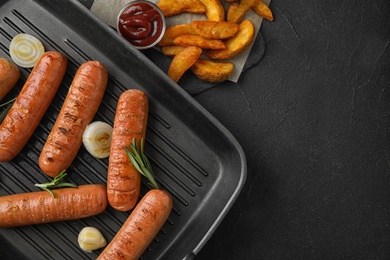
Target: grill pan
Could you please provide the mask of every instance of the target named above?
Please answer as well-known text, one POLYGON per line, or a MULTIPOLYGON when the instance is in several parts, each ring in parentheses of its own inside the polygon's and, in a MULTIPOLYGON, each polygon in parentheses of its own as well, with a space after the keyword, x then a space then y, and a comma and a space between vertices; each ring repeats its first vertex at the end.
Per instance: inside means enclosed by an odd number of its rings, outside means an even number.
MULTIPOLYGON (((0 196, 38 190, 33 184, 51 181, 38 167, 38 157, 62 104, 77 69, 85 60, 98 60, 106 66, 109 72, 109 81, 104 98, 94 119, 112 124, 118 97, 125 89, 134 88, 144 90, 149 97, 150 109, 145 150, 151 161, 157 180, 162 188, 166 190, 173 196, 174 208, 163 228, 143 255, 142 259, 192 259, 207 241, 228 211, 237 197, 245 181, 246 175, 246 162, 244 153, 236 140, 220 123, 179 86, 172 81, 153 63, 119 36, 112 28, 104 24, 78 1, 48 0, 9 0, 0 2, 0 56, 10 59, 8 49, 11 40, 17 33, 28 33, 40 39, 47 50, 56 50, 68 56, 67 72, 57 94, 35 132, 19 155, 10 162, 0 163, 0 196)), ((119 212, 109 207, 105 211, 97 216, 79 220, 12 228, 0 229, 1 259, 95 259, 102 250, 87 253, 80 249, 77 242, 77 234, 84 226, 93 226, 99 229, 108 241, 112 239, 128 216, 130 212, 119 212)), ((90 183, 106 183, 108 159, 94 159, 82 146, 71 166, 67 169, 69 180, 79 185, 90 183)), ((3 100, 5 101, 17 96, 31 70, 21 68, 21 78, 15 87, 3 100)), ((144 179, 140 196, 146 193, 148 188, 144 179)))

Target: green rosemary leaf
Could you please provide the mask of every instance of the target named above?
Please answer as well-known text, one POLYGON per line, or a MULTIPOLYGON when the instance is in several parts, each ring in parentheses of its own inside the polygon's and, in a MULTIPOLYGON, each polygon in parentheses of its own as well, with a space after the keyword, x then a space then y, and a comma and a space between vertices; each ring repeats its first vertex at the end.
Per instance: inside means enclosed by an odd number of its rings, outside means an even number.
POLYGON ((54 199, 55 197, 55 195, 50 189, 46 188, 42 188, 43 190, 49 192, 53 197, 54 199))
POLYGON ((55 186, 55 188, 61 188, 66 187, 77 188, 77 185, 73 183, 70 183, 66 182, 64 183, 60 183, 55 186))
POLYGON ((142 171, 136 158, 135 159, 135 155, 126 147, 125 149, 126 149, 127 154, 130 159, 131 162, 136 169, 136 170, 142 174, 142 171))
POLYGON ((142 167, 142 172, 143 170, 144 174, 149 181, 149 185, 151 185, 153 187, 158 188, 158 185, 154 178, 152 173, 145 167, 142 167))
POLYGON ((62 182, 64 177, 67 175, 66 171, 64 170, 60 173, 50 182, 39 184, 35 184, 35 186, 40 188, 43 190, 47 191, 54 197, 55 197, 54 193, 50 190, 53 189, 67 187, 77 188, 77 185, 72 183, 66 182, 62 182))
POLYGON ((0 103, 0 107, 2 107, 13 103, 16 99, 17 98, 14 98, 10 100, 1 104, 0 103))
POLYGON ((148 179, 149 183, 148 183, 151 187, 155 189, 159 189, 159 187, 153 175, 153 173, 151 165, 147 157, 144 152, 144 140, 142 137, 140 144, 141 144, 139 149, 137 145, 134 137, 130 146, 131 150, 126 147, 125 149, 130 160, 133 165, 139 173, 148 179))
POLYGON ((0 113, 0 124, 3 121, 11 107, 12 107, 13 102, 17 99, 15 98, 14 98, 10 100, 1 104, 0 103, 0 108, 3 107, 7 106, 7 107, 3 109, 0 113))
POLYGON ((0 117, 0 123, 3 121, 11 107, 10 105, 9 107, 8 107, 2 111, 1 110, 0 117))

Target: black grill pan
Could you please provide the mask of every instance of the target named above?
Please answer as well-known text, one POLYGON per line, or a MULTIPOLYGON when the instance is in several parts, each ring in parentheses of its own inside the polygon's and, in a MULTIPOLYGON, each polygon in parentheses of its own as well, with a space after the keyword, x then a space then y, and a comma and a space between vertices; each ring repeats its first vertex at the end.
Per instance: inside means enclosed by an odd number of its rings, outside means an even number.
MULTIPOLYGON (((12 161, 0 164, 0 196, 38 190, 33 184, 46 182, 51 179, 40 171, 37 163, 40 151, 53 124, 78 66, 86 60, 100 60, 109 70, 109 80, 104 99, 94 120, 100 120, 112 124, 118 97, 127 88, 137 88, 146 92, 150 100, 150 113, 147 132, 146 151, 151 161, 158 183, 174 197, 174 208, 168 220, 147 251, 143 254, 143 259, 191 259, 203 246, 226 214, 241 190, 246 177, 246 161, 241 147, 229 132, 201 106, 140 52, 121 39, 114 30, 100 21, 85 7, 77 1, 49 0, 12 0, 0 2, 0 56, 9 58, 8 47, 12 37, 19 33, 29 33, 41 40, 47 50, 54 50, 64 53, 68 58, 67 72, 60 88, 51 105, 31 138, 20 154, 12 161)), ((1 259, 96 259, 101 250, 91 253, 86 253, 79 248, 77 241, 78 232, 85 226, 93 226, 101 230, 106 239, 110 241, 131 212, 118 212, 109 207, 102 214, 86 219, 14 228, 0 229, 1 259)), ((79 185, 89 183, 105 183, 107 171, 107 160, 93 159, 82 147, 68 170, 69 180, 79 185)), ((21 69, 21 78, 16 86, 3 100, 9 100, 17 95, 31 70, 21 69)), ((149 188, 143 183, 141 195, 149 188)))

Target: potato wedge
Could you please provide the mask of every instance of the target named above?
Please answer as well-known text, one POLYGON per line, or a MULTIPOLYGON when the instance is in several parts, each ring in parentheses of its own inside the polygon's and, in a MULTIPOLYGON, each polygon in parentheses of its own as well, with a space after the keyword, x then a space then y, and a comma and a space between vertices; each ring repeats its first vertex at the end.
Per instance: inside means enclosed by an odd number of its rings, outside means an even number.
POLYGON ((213 39, 226 39, 231 37, 235 35, 238 30, 239 25, 236 23, 222 21, 222 22, 217 21, 201 20, 195 20, 191 23, 197 34, 206 38, 213 39))
POLYGON ((176 37, 173 44, 186 47, 189 46, 196 46, 203 49, 215 49, 213 50, 225 49, 226 47, 222 40, 205 38, 199 35, 181 35, 177 37, 176 37))
POLYGON ((205 13, 209 21, 224 21, 225 19, 225 11, 220 1, 221 0, 198 0, 203 3, 206 8, 206 13, 205 13))
POLYGON ((193 27, 192 24, 179 24, 167 28, 165 32, 163 37, 158 44, 158 46, 162 47, 165 46, 169 46, 174 45, 174 39, 179 36, 181 35, 188 34, 196 34, 196 32, 193 27))
POLYGON ((182 46, 172 45, 174 46, 167 46, 161 47, 161 51, 167 56, 172 57, 176 55, 180 52, 186 48, 182 46))
POLYGON ((173 80, 177 83, 186 71, 191 68, 191 67, 198 59, 202 53, 202 49, 198 47, 194 46, 191 46, 187 47, 175 56, 173 58, 168 70, 167 75, 173 80))
POLYGON ((236 23, 241 22, 246 13, 255 5, 256 1, 257 0, 242 0, 238 3, 232 3, 229 7, 227 14, 227 21, 236 23))
POLYGON ((172 16, 183 13, 206 13, 206 9, 205 5, 198 0, 160 0, 158 4, 158 6, 166 17, 172 16))
POLYGON ((253 11, 264 18, 269 21, 273 21, 274 20, 272 11, 271 10, 262 0, 256 0, 255 3, 255 4, 252 8, 253 11))
POLYGON ((220 50, 210 50, 206 52, 206 56, 210 58, 220 60, 229 59, 235 56, 243 51, 253 42, 255 33, 255 29, 253 23, 248 19, 246 19, 240 23, 238 32, 235 36, 224 41, 226 49, 220 50))
POLYGON ((234 69, 234 64, 230 62, 217 62, 209 60, 203 59, 198 59, 190 69, 197 77, 204 81, 211 82, 222 82, 226 80, 230 76, 234 69))

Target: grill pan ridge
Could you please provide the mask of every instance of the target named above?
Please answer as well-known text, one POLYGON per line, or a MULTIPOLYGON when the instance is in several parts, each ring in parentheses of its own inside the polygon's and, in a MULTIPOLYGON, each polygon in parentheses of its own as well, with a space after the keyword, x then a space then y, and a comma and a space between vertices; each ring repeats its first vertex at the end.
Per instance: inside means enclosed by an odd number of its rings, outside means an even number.
MULTIPOLYGON (((41 150, 64 100, 77 68, 85 61, 95 59, 101 61, 109 70, 109 80, 104 98, 94 119, 104 121, 112 125, 118 96, 127 88, 137 88, 146 92, 149 98, 150 109, 145 150, 152 163, 157 180, 173 197, 174 207, 170 216, 162 229, 144 254, 142 259, 191 259, 207 241, 235 201, 245 181, 246 175, 246 159, 241 147, 231 134, 211 115, 140 52, 119 37, 111 28, 100 21, 77 1, 25 0, 9 0, 0 2, 0 56, 9 59, 8 46, 13 37, 20 33, 29 33, 41 40, 47 50, 56 50, 68 56, 67 72, 57 93, 40 124, 20 154, 12 161, 0 164, 0 196, 38 190, 33 184, 46 182, 50 180, 39 168, 37 161, 41 150)), ((112 239, 128 216, 130 212, 119 212, 109 207, 105 211, 97 216, 78 220, 14 228, 0 229, 1 259, 96 259, 101 250, 88 253, 81 250, 77 243, 78 232, 85 226, 96 226, 108 241, 112 239)), ((70 180, 79 185, 90 183, 100 183, 105 184, 108 159, 96 159, 90 156, 82 146, 76 158, 67 170, 70 180)), ((21 78, 15 87, 3 100, 7 100, 16 97, 32 69, 21 69, 21 78)), ((141 189, 141 196, 147 192, 148 186, 143 182, 141 189)))

